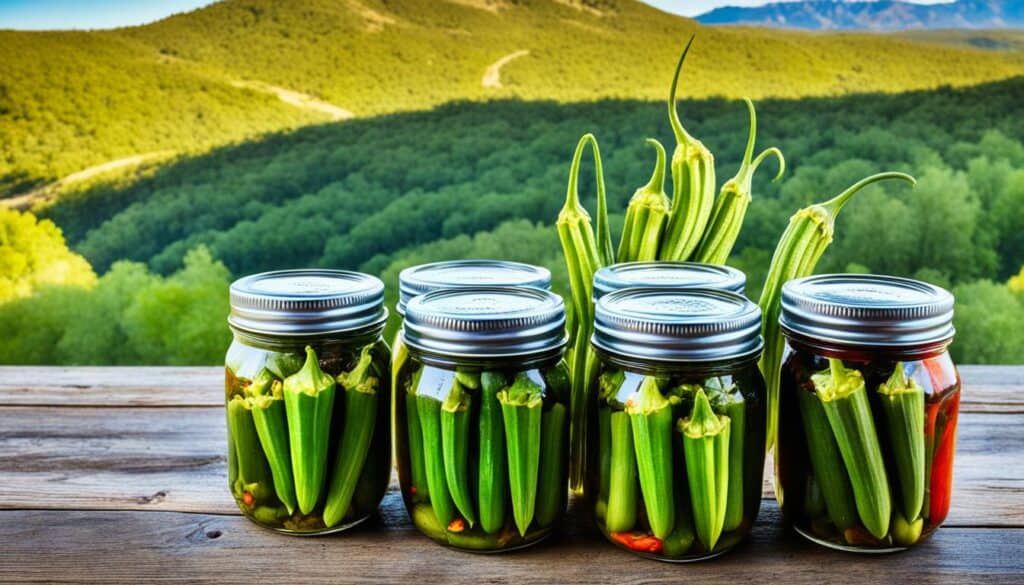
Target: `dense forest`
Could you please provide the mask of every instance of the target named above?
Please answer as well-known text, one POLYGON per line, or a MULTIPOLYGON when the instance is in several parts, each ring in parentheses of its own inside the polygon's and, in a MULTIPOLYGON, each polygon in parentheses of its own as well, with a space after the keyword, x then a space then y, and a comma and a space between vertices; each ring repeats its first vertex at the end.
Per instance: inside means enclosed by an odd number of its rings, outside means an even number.
MULTIPOLYGON (((90 184, 68 193, 41 214, 62 228, 70 246, 103 275, 93 284, 37 287, 29 296, 0 305, 0 327, 8 334, 0 345, 0 361, 18 363, 215 363, 221 359, 225 340, 226 286, 232 275, 300 265, 354 268, 382 275, 393 292, 399 268, 423 261, 462 257, 501 257, 540 263, 553 268, 557 289, 565 293, 564 271, 552 222, 563 200, 571 149, 582 132, 594 131, 601 144, 615 230, 632 190, 645 183, 654 162, 642 139, 651 135, 671 144, 663 104, 622 99, 575 104, 502 100, 451 103, 426 112, 395 114, 297 129, 174 161, 141 176, 90 184)), ((751 296, 756 298, 776 240, 794 209, 829 196, 859 177, 880 170, 903 170, 919 177, 916 190, 874 187, 857 196, 838 221, 836 242, 824 257, 818 271, 869 271, 915 276, 952 288, 957 297, 958 340, 952 348, 958 361, 982 363, 1021 362, 1024 349, 1024 77, 970 88, 796 100, 760 100, 758 144, 779 146, 787 156, 787 177, 773 186, 766 172, 755 180, 753 201, 731 263, 749 272, 751 296)), ((687 127, 715 152, 720 182, 735 172, 746 139, 747 115, 741 102, 710 98, 680 103, 687 127)), ((30 222, 0 218, 11 234, 30 222)), ((592 192, 592 171, 586 168, 582 189, 592 192)))
POLYGON ((663 99, 677 51, 692 32, 699 31, 698 44, 689 61, 686 94, 693 97, 802 97, 971 85, 1024 74, 1024 56, 1015 45, 1024 35, 1009 33, 975 33, 971 38, 992 41, 985 45, 966 43, 957 33, 921 35, 830 34, 705 27, 632 0, 304 0, 229 0, 145 26, 105 31, 25 32, 0 30, 0 197, 19 194, 95 165, 134 156, 168 151, 193 154, 268 132, 329 121, 324 112, 281 101, 274 92, 282 87, 361 117, 429 108, 455 99, 487 100, 499 98, 577 102, 599 99, 663 99), (504 57, 514 56, 498 70, 493 82, 484 84, 488 69, 504 57))

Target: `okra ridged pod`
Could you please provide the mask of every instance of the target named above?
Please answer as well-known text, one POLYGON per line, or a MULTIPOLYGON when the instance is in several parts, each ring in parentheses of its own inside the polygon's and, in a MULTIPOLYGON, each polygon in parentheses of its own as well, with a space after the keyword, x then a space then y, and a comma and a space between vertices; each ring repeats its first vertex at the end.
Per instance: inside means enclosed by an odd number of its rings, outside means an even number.
MULTIPOLYGON (((429 490, 424 461, 424 445, 417 404, 418 385, 424 369, 420 366, 411 377, 409 386, 407 387, 404 395, 408 454, 412 486, 412 494, 414 501, 426 501, 429 496, 429 490)), ((401 390, 395 389, 396 396, 401 390)))
POLYGON ((256 377, 248 390, 253 422, 273 477, 274 488, 278 498, 286 508, 289 515, 293 513, 297 505, 289 446, 287 418, 283 395, 283 384, 269 370, 263 369, 256 377))
POLYGON ((539 527, 550 526, 564 507, 564 500, 566 493, 565 456, 565 424, 567 416, 566 407, 558 402, 542 413, 541 453, 535 518, 539 527))
POLYGON ((780 376, 784 344, 779 322, 782 286, 789 280, 810 275, 827 247, 833 239, 836 217, 852 196, 865 187, 876 182, 891 179, 900 179, 916 185, 916 181, 911 175, 895 172, 887 172, 873 175, 859 181, 828 201, 801 209, 792 216, 786 229, 778 241, 758 304, 762 312, 762 336, 764 340, 764 349, 759 362, 759 367, 765 379, 768 391, 768 411, 766 452, 775 444, 777 434, 780 376))
POLYGON ((852 488, 837 444, 821 402, 816 394, 797 388, 798 402, 813 475, 820 490, 828 515, 832 522, 841 532, 857 525, 857 513, 852 488))
POLYGON ((328 527, 334 526, 346 516, 368 454, 376 423, 378 403, 377 391, 381 381, 372 373, 372 345, 362 349, 358 362, 351 371, 341 373, 336 380, 342 389, 344 404, 344 419, 339 446, 336 455, 323 514, 324 523, 328 527))
POLYGON ((612 410, 603 404, 598 407, 598 471, 599 487, 596 501, 597 515, 602 521, 606 518, 609 494, 610 482, 611 452, 611 418, 612 410))
POLYGON ((670 557, 678 557, 687 553, 691 548, 696 537, 694 527, 690 501, 684 452, 683 437, 681 433, 675 432, 673 436, 673 459, 675 483, 674 488, 675 513, 676 517, 674 531, 663 541, 663 552, 670 557))
POLYGON ((447 482, 442 448, 441 411, 441 402, 432 396, 418 394, 416 398, 418 418, 422 434, 422 440, 425 470, 432 508, 437 519, 443 526, 448 526, 455 516, 455 506, 450 494, 447 482))
POLYGON ((728 459, 729 475, 726 512, 723 530, 727 532, 736 529, 742 524, 744 513, 744 450, 746 430, 746 402, 736 386, 728 389, 714 393, 714 410, 727 416, 730 421, 729 455, 728 459))
POLYGON ((673 181, 673 196, 663 243, 659 251, 659 259, 671 261, 688 260, 695 251, 707 227, 711 214, 714 200, 715 178, 714 157, 702 142, 689 135, 680 121, 677 109, 677 87, 682 67, 693 41, 691 37, 680 57, 674 75, 668 102, 669 118, 677 143, 671 159, 671 169, 673 181))
POLYGON ((469 454, 471 407, 472 397, 463 385, 456 373, 451 389, 442 404, 440 414, 443 462, 446 481, 453 501, 456 507, 472 528, 476 521, 471 492, 469 472, 469 454))
POLYGON ((638 476, 633 438, 632 425, 628 414, 623 411, 612 410, 609 419, 611 448, 610 453, 609 488, 605 525, 607 532, 624 532, 632 529, 637 522, 638 494, 638 476))
POLYGON ((596 173, 598 210, 606 215, 606 199, 599 147, 595 137, 588 133, 581 138, 577 145, 570 170, 565 203, 558 216, 556 226, 566 263, 572 294, 572 320, 575 326, 570 329, 570 348, 566 356, 572 383, 570 406, 570 484, 574 490, 582 485, 586 436, 586 409, 589 397, 591 375, 595 371, 597 360, 590 347, 594 313, 592 281, 594 273, 612 260, 610 237, 605 218, 599 217, 599 240, 595 237, 590 216, 580 202, 578 187, 579 166, 584 149, 588 144, 592 146, 596 173))
POLYGON ((889 531, 891 512, 891 500, 888 480, 863 377, 859 371, 846 368, 841 359, 829 358, 829 369, 812 376, 817 396, 821 401, 850 479, 858 514, 865 528, 877 539, 883 539, 889 531))
POLYGON ((297 502, 302 514, 308 514, 316 507, 322 491, 326 473, 329 435, 336 390, 335 379, 321 370, 314 349, 306 346, 306 362, 300 370, 284 380, 283 389, 289 433, 290 450, 297 502))
POLYGON ((486 371, 481 374, 481 388, 479 422, 479 449, 477 497, 481 527, 485 533, 494 534, 504 526, 507 511, 508 483, 507 455, 502 410, 497 394, 507 386, 507 379, 502 373, 486 371))
POLYGON ((515 524, 521 536, 525 535, 534 517, 538 481, 542 419, 542 388, 524 373, 518 373, 512 385, 498 393, 498 399, 501 405, 506 436, 510 491, 515 524))
POLYGON ((678 422, 678 429, 683 435, 686 469, 696 533, 708 551, 712 551, 721 536, 724 524, 729 484, 729 456, 730 420, 727 416, 715 414, 703 389, 699 389, 695 397, 693 410, 691 416, 678 422))
POLYGON ((272 474, 264 455, 254 423, 250 404, 245 398, 236 395, 232 397, 227 406, 229 431, 235 444, 237 461, 238 481, 242 484, 243 490, 251 493, 256 503, 263 501, 265 496, 269 495, 272 485, 272 474))
POLYGON ((896 466, 904 519, 911 522, 919 518, 923 507, 925 490, 925 444, 924 427, 925 393, 922 387, 912 378, 906 376, 902 362, 898 362, 891 377, 878 388, 879 398, 888 428, 888 435, 896 466))
POLYGON ((627 207, 626 216, 617 256, 617 262, 646 261, 656 260, 660 243, 670 209, 670 201, 664 191, 665 163, 666 155, 663 146, 656 139, 647 139, 647 143, 655 148, 657 155, 656 165, 650 181, 634 193, 627 207))
POLYGON ((725 264, 739 235, 751 198, 753 176, 762 161, 770 155, 775 155, 779 162, 779 170, 773 182, 778 181, 783 175, 785 168, 784 158, 779 148, 771 147, 762 152, 755 158, 754 153, 756 134, 756 113, 753 103, 744 97, 750 115, 750 126, 746 148, 741 166, 736 175, 723 184, 715 201, 710 220, 694 258, 698 262, 717 264, 725 264))
POLYGON ((630 418, 641 490, 648 519, 653 534, 660 539, 666 538, 673 529, 675 522, 675 509, 673 497, 672 446, 673 419, 670 402, 660 393, 655 376, 645 376, 637 392, 626 404, 626 411, 630 418))

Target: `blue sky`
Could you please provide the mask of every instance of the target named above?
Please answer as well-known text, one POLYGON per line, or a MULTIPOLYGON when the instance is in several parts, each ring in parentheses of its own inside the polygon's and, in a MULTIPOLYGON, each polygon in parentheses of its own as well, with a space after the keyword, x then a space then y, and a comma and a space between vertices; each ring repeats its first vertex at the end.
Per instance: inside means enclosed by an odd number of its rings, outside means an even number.
MULTIPOLYGON (((211 3, 209 0, 0 0, 0 29, 12 28, 25 29, 111 28, 145 23, 154 21, 174 13, 190 10, 211 3)), ((700 14, 717 6, 728 5, 763 5, 767 0, 644 0, 664 10, 690 16, 700 14)), ((917 3, 935 3, 942 0, 908 0, 917 3)))

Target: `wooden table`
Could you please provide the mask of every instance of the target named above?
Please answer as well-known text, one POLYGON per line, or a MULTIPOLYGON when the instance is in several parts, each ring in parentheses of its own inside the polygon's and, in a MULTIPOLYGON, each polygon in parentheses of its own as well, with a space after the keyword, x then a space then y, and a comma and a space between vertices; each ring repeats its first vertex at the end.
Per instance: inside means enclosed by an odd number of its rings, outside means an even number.
POLYGON ((620 584, 652 581, 731 582, 892 582, 910 584, 930 582, 1024 582, 1024 367, 974 367, 963 367, 964 390, 959 430, 952 511, 944 526, 930 540, 905 553, 873 557, 836 552, 810 544, 779 526, 780 515, 769 488, 753 535, 742 547, 715 561, 677 566, 642 559, 606 545, 578 504, 572 505, 566 528, 559 535, 532 549, 503 555, 477 555, 448 550, 419 535, 408 518, 394 484, 384 500, 379 519, 343 535, 323 537, 288 537, 265 530, 239 516, 226 484, 222 372, 217 368, 0 368, 0 582, 70 582, 137 583, 151 581, 235 583, 394 582, 544 583, 599 582, 620 584))

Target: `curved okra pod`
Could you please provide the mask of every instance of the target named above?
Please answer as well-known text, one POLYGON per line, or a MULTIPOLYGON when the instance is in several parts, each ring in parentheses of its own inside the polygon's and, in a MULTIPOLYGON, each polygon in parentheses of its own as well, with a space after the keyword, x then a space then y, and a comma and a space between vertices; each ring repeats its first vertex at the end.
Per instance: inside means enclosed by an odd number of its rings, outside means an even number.
POLYGON ((728 464, 729 470, 729 479, 725 520, 723 530, 727 532, 738 528, 743 521, 744 507, 744 444, 746 432, 746 403, 741 393, 733 387, 727 390, 713 393, 714 411, 727 416, 730 421, 730 431, 728 464))
POLYGON ((625 222, 616 260, 617 262, 648 261, 656 260, 659 247, 670 207, 670 201, 664 192, 665 150, 656 139, 647 139, 647 143, 656 148, 657 158, 655 169, 649 183, 636 191, 627 206, 625 222))
POLYGON ((339 374, 337 381, 343 391, 344 409, 344 420, 340 442, 336 455, 323 514, 324 523, 328 527, 334 526, 346 516, 368 454, 377 416, 378 400, 377 391, 381 381, 372 373, 372 346, 367 346, 362 351, 358 361, 353 370, 339 374))
POLYGON ((890 488, 885 468, 863 377, 859 371, 846 368, 841 359, 829 358, 829 369, 815 374, 811 377, 818 397, 821 401, 850 479, 859 516, 866 529, 877 539, 883 539, 889 531, 891 512, 890 488))
POLYGON ((672 434, 673 421, 671 403, 660 393, 656 378, 652 376, 645 376, 635 396, 626 403, 626 410, 631 421, 634 445, 641 489, 649 523, 654 536, 663 540, 674 529, 675 515, 673 495, 672 434))
MULTIPOLYGON (((464 387, 458 372, 454 378, 451 389, 442 404, 440 414, 443 463, 446 481, 454 504, 472 528, 475 524, 476 520, 471 493, 469 473, 469 454, 471 409, 472 397, 464 387)), ((479 385, 479 376, 475 380, 479 385)))
POLYGON ((692 415, 678 422, 678 430, 682 432, 686 467, 696 531, 698 537, 708 551, 713 550, 723 530, 727 503, 727 495, 729 484, 729 468, 728 464, 730 431, 730 420, 727 416, 714 414, 703 388, 696 393, 692 415))
POLYGON ((286 409, 283 396, 282 383, 268 369, 263 369, 253 381, 248 390, 250 407, 255 428, 272 473, 275 491, 278 498, 291 516, 297 506, 289 445, 286 409))
POLYGON ((481 387, 479 422, 479 449, 477 497, 481 527, 485 533, 492 534, 498 532, 504 525, 507 511, 508 485, 508 476, 504 427, 500 402, 497 397, 498 393, 506 387, 507 379, 502 373, 486 371, 480 375, 481 387))
POLYGON ((418 418, 422 434, 424 465, 432 508, 437 519, 444 526, 449 526, 455 515, 455 507, 450 495, 446 477, 442 448, 442 434, 440 416, 441 402, 432 396, 419 393, 416 398, 418 418))
POLYGON ((817 485, 820 489, 829 518, 840 531, 844 531, 856 525, 857 515, 852 488, 827 417, 821 402, 814 393, 797 388, 798 403, 809 453, 812 472, 817 485))
POLYGON ((564 507, 564 498, 566 494, 565 456, 565 424, 567 416, 565 405, 556 402, 542 414, 541 452, 536 509, 536 518, 538 526, 543 527, 550 526, 564 507))
POLYGON ((510 489, 514 520, 520 535, 525 535, 534 517, 538 479, 542 420, 542 388, 524 373, 518 373, 512 385, 498 393, 498 399, 501 405, 505 430, 508 459, 510 489))
POLYGON ((925 438, 924 429, 925 395, 923 388, 912 378, 905 375, 903 362, 898 362, 891 377, 878 388, 879 398, 888 428, 888 434, 894 456, 901 494, 903 518, 912 522, 920 516, 923 507, 925 488, 925 438))
POLYGON ((300 511, 308 515, 317 505, 324 484, 329 436, 336 389, 335 379, 321 370, 314 349, 306 346, 306 362, 300 370, 284 380, 283 389, 289 432, 290 453, 297 500, 300 511))
POLYGON ((249 496, 242 496, 245 503, 250 507, 265 500, 270 494, 272 482, 272 474, 264 455, 254 423, 249 400, 237 395, 232 397, 227 406, 229 431, 234 442, 236 453, 238 481, 240 485, 235 496, 248 492, 249 496))

